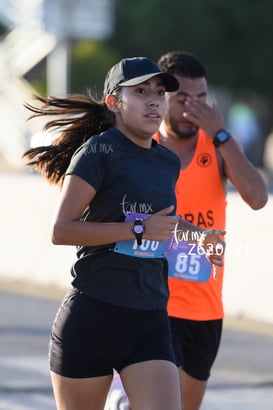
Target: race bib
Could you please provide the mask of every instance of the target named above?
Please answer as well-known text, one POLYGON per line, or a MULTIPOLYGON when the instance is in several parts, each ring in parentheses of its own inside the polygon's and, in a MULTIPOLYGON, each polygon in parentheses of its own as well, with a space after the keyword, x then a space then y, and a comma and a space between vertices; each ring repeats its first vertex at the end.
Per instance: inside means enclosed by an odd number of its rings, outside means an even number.
POLYGON ((166 257, 168 261, 168 275, 172 278, 190 281, 201 282, 206 282, 210 278, 212 269, 212 264, 208 260, 205 255, 203 249, 199 246, 195 244, 191 244, 184 242, 177 242, 173 239, 172 243, 166 254, 166 257))
MULTIPOLYGON (((114 251, 115 252, 131 256, 143 258, 162 258, 164 257, 169 244, 169 240, 164 242, 152 241, 151 240, 143 239, 141 245, 137 245, 137 240, 132 240, 117 242, 115 246, 114 251)), ((131 212, 127 212, 125 220, 127 222, 133 222, 136 218, 140 218, 144 220, 150 217, 152 215, 148 214, 131 212)))

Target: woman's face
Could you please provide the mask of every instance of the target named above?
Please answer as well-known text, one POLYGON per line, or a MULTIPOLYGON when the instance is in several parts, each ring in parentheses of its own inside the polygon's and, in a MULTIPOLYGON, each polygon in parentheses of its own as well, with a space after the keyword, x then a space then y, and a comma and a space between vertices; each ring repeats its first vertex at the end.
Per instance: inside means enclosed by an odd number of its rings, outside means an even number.
POLYGON ((151 136, 158 131, 161 122, 164 116, 166 108, 165 85, 164 85, 160 76, 155 76, 145 82, 135 86, 129 86, 121 87, 121 94, 115 105, 116 123, 116 127, 131 140, 137 144, 146 148, 151 146, 151 136))

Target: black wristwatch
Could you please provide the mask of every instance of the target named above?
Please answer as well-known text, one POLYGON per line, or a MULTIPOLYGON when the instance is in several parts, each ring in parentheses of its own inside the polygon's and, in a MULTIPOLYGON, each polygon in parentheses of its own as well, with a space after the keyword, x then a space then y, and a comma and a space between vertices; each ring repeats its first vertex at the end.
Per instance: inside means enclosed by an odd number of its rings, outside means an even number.
POLYGON ((231 132, 223 129, 223 130, 218 131, 215 136, 213 140, 213 144, 217 147, 218 147, 223 144, 229 140, 231 136, 231 132))
POLYGON ((132 231, 135 235, 137 241, 137 245, 141 245, 142 243, 142 238, 143 234, 145 231, 145 226, 143 224, 141 219, 140 218, 136 218, 134 222, 134 224, 132 228, 132 231))

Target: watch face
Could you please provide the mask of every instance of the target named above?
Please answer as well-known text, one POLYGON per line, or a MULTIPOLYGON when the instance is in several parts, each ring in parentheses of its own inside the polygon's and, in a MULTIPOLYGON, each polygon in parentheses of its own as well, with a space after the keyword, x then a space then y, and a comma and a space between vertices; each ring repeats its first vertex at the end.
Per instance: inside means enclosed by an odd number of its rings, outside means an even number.
POLYGON ((143 233, 143 226, 141 225, 135 225, 134 228, 134 232, 138 234, 143 233))
POLYGON ((222 143, 229 139, 230 135, 225 131, 222 131, 218 132, 216 136, 219 142, 222 143))
POLYGON ((231 133, 229 131, 225 130, 220 130, 215 136, 215 137, 213 141, 214 145, 217 147, 222 144, 228 141, 231 136, 231 133))

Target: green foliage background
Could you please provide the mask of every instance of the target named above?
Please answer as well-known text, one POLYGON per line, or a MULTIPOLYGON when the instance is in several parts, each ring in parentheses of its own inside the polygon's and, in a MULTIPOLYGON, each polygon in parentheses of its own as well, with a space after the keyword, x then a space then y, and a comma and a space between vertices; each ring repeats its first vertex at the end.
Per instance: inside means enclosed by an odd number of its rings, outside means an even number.
POLYGON ((121 58, 139 55, 145 55, 157 60, 161 54, 171 50, 184 50, 192 52, 201 58, 204 63, 208 68, 209 80, 211 85, 228 89, 235 95, 250 94, 259 100, 261 104, 273 105, 273 81, 271 81, 273 70, 273 54, 272 50, 273 34, 273 0, 238 0, 234 1, 226 0, 193 0, 189 1, 175 0, 113 0, 115 4, 114 30, 111 38, 98 42, 90 40, 74 42, 72 46, 71 77, 71 92, 81 92, 87 87, 100 93, 102 89, 104 78, 109 67, 121 58))
MULTIPOLYGON (((164 53, 174 50, 182 50, 191 52, 198 56, 207 67, 210 89, 217 90, 217 99, 222 94, 224 99, 247 99, 257 111, 262 128, 260 152, 262 152, 265 138, 272 131, 273 105, 273 0, 115 0, 111 0, 114 4, 114 24, 112 37, 98 41, 92 39, 76 40, 73 36, 69 39, 71 60, 69 71, 70 82, 68 92, 85 93, 88 89, 97 97, 101 96, 105 76, 109 68, 123 57, 147 56, 156 60, 164 53)), ((40 95, 45 95, 47 91, 46 59, 25 75, 40 95)), ((0 36, 4 36, 7 28, 0 24, 0 36)))
POLYGON ((119 57, 112 48, 103 42, 97 42, 86 40, 74 43, 72 48, 71 71, 71 82, 70 86, 72 91, 83 93, 89 90, 96 96, 100 98, 102 92, 104 79, 106 73, 109 67, 117 61, 119 57))
MULTIPOLYGON (((178 0, 112 0, 115 4, 115 11, 113 33, 110 38, 99 41, 88 39, 80 41, 71 38, 70 92, 85 92, 88 88, 94 95, 101 96, 105 76, 109 68, 121 58, 146 55, 156 60, 164 53, 173 50, 179 50, 190 51, 199 57, 207 67, 210 88, 225 90, 235 99, 242 96, 253 102, 258 111, 263 128, 263 136, 268 135, 272 128, 273 106, 273 54, 272 50, 273 34, 273 0, 192 0, 188 1, 178 0)), ((46 84, 38 85, 36 77, 36 87, 41 90, 46 90, 46 84)))
POLYGON ((161 54, 171 50, 185 50, 190 51, 199 56, 209 68, 209 78, 212 83, 229 87, 235 90, 246 88, 252 88, 267 96, 271 96, 273 86, 270 80, 273 70, 273 55, 272 51, 273 31, 273 0, 267 0, 193 0, 189 1, 173 0, 116 0, 116 21, 115 32, 110 42, 123 56, 136 55, 147 55, 157 59, 161 54))

